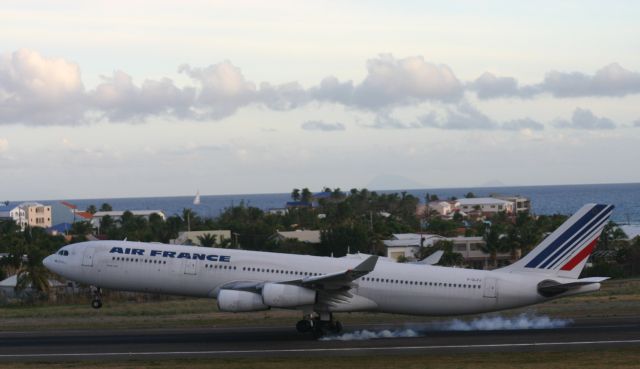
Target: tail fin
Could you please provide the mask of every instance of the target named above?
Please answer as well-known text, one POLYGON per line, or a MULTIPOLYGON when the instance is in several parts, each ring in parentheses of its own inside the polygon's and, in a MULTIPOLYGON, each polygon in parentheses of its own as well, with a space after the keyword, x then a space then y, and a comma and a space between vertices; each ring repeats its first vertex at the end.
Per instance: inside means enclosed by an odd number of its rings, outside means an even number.
POLYGON ((533 272, 553 276, 572 278, 578 278, 589 256, 595 247, 598 239, 614 208, 614 205, 596 204, 586 204, 546 238, 528 254, 516 262, 500 270, 507 272, 533 272))

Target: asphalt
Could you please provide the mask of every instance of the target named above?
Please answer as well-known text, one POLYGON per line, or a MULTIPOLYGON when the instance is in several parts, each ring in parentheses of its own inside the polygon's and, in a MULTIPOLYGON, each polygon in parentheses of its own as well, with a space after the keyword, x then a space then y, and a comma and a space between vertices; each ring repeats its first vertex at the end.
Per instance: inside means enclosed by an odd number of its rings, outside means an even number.
MULTIPOLYGON (((448 331, 422 327, 417 330, 418 337, 382 338, 346 341, 340 340, 314 340, 310 336, 298 334, 293 327, 242 327, 179 329, 70 331, 0 332, 0 362, 39 360, 55 361, 180 358, 231 357, 292 357, 382 355, 405 354, 437 354, 444 353, 461 354, 473 352, 507 352, 593 350, 626 347, 640 347, 640 317, 625 318, 589 319, 579 320, 564 328, 544 329, 473 331, 448 331)), ((346 333, 363 330, 380 332, 386 329, 403 330, 410 326, 401 324, 389 325, 373 325, 345 326, 346 333)))

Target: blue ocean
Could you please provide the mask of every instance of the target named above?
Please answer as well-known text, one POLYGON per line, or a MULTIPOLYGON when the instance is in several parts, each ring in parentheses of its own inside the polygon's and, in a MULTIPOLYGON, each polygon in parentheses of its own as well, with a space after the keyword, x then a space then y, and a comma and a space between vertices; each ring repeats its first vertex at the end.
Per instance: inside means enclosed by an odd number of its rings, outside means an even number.
MULTIPOLYGON (((607 184, 495 187, 443 188, 378 191, 380 193, 406 192, 418 197, 423 201, 426 193, 435 194, 442 198, 456 197, 460 198, 471 191, 478 197, 494 194, 517 195, 525 196, 531 199, 534 214, 571 214, 585 203, 601 203, 614 204, 616 208, 611 219, 620 224, 640 224, 640 182, 631 184, 607 184)), ((54 224, 73 220, 72 216, 66 207, 60 204, 62 200, 70 202, 83 209, 92 204, 98 207, 103 203, 108 203, 116 210, 131 210, 154 209, 163 210, 167 215, 180 214, 184 208, 190 208, 207 217, 215 217, 226 208, 242 204, 257 207, 266 210, 272 208, 282 208, 290 198, 290 193, 269 194, 219 195, 201 195, 201 205, 193 205, 194 196, 126 198, 77 199, 46 200, 41 202, 53 205, 54 224)))

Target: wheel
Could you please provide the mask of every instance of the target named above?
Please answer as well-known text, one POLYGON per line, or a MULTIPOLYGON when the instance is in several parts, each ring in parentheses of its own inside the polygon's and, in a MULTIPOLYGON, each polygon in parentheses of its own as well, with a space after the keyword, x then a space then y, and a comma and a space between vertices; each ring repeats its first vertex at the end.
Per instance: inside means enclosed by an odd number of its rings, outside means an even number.
POLYGON ((305 333, 309 331, 313 328, 311 321, 304 319, 297 322, 296 327, 297 331, 300 333, 305 333))
POLYGON ((318 339, 324 336, 326 334, 320 325, 316 325, 318 326, 314 326, 312 330, 312 334, 315 339, 318 339))
POLYGON ((102 306, 102 302, 100 300, 94 299, 96 300, 92 300, 91 305, 94 309, 100 309, 102 306))
POLYGON ((335 334, 336 333, 340 334, 343 330, 343 326, 341 322, 340 321, 336 321, 334 327, 335 334))

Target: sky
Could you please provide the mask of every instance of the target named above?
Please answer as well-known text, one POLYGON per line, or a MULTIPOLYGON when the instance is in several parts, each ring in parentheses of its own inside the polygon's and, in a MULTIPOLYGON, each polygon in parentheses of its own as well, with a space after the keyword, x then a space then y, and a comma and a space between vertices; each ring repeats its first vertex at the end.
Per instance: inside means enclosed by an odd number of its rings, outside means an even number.
POLYGON ((382 189, 598 183, 640 182, 640 22, 640 3, 633 1, 395 1, 186 1, 27 1, 0 2, 0 200, 104 198, 211 194, 275 193, 303 187, 318 190, 326 187, 382 189))

